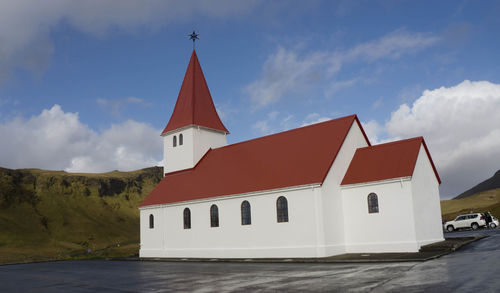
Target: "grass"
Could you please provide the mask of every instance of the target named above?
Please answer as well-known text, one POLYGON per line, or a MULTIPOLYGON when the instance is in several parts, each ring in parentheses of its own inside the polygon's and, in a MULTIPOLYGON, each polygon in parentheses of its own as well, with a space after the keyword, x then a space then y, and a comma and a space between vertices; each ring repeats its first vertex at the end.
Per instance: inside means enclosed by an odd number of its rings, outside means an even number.
POLYGON ((12 170, 0 169, 0 263, 24 262, 46 260, 124 256, 130 256, 138 253, 139 239, 139 213, 137 206, 151 191, 161 179, 162 170, 152 168, 130 172, 120 172, 116 171, 100 174, 76 174, 59 171, 49 171, 34 169, 12 170), (92 252, 87 254, 89 248, 92 252))
POLYGON ((441 201, 441 208, 443 219, 448 220, 455 219, 457 215, 468 213, 472 211, 475 212, 483 212, 490 211, 496 218, 500 217, 500 188, 482 192, 465 198, 448 200, 441 201))

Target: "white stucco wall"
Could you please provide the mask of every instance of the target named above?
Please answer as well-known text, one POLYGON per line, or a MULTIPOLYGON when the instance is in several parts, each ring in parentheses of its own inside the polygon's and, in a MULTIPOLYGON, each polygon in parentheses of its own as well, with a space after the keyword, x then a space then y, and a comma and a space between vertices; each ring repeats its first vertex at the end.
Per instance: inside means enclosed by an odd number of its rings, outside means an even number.
POLYGON ((352 253, 373 252, 417 252, 419 247, 416 242, 414 221, 412 195, 411 197, 412 188, 410 178, 401 178, 399 179, 382 181, 364 184, 349 185, 342 187, 342 194, 345 212, 345 220, 346 252, 352 253), (371 192, 378 194, 379 213, 369 213, 367 198, 371 192))
POLYGON ((433 171, 432 166, 423 145, 421 145, 413 175, 411 185, 412 189, 413 211, 415 218, 415 226, 416 238, 419 245, 423 245, 444 240, 443 234, 439 190, 439 183, 433 171))
POLYGON ((189 257, 212 258, 254 258, 287 257, 317 257, 322 250, 318 250, 318 241, 321 237, 317 233, 318 222, 314 195, 318 194, 312 186, 295 190, 284 190, 277 192, 262 194, 246 195, 228 198, 223 198, 180 204, 175 204, 153 209, 147 208, 141 208, 141 257, 189 257), (285 196, 288 201, 289 223, 277 223, 276 201, 279 196, 285 196), (252 221, 251 225, 241 225, 241 203, 245 200, 249 201, 251 208, 252 221), (219 212, 219 227, 210 227, 210 208, 212 204, 217 204, 219 212), (148 217, 151 212, 159 214, 158 220, 168 225, 155 225, 155 229, 149 229, 148 217), (191 229, 183 229, 183 212, 186 207, 190 208, 191 214, 191 229), (164 246, 156 244, 164 241, 164 246))
POLYGON ((323 225, 325 248, 325 255, 333 255, 345 252, 344 225, 344 220, 346 216, 343 205, 341 193, 340 184, 345 174, 357 148, 368 146, 360 128, 355 121, 350 129, 346 138, 326 177, 321 189, 321 200, 320 204, 322 208, 321 211, 323 219, 323 225))
POLYGON ((194 167, 205 153, 211 148, 216 148, 227 145, 227 139, 224 133, 195 126, 189 126, 176 131, 171 132, 163 136, 164 150, 164 158, 163 162, 164 166, 164 172, 167 173, 177 171, 194 167), (183 145, 179 145, 179 134, 183 134, 183 145), (177 136, 177 146, 173 148, 173 137, 177 136))

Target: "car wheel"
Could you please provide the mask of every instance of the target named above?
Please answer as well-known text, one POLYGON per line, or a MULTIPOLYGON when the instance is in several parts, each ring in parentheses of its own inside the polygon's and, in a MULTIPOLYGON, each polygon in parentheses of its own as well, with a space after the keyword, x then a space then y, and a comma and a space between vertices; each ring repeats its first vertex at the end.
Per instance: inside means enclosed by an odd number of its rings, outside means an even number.
POLYGON ((479 227, 480 226, 476 223, 472 223, 471 227, 473 230, 477 230, 479 227))
POLYGON ((449 232, 453 232, 454 231, 454 227, 452 225, 448 225, 450 226, 447 226, 447 231, 449 232))
POLYGON ((497 227, 498 226, 494 223, 490 223, 489 227, 490 225, 490 229, 491 227, 493 229, 497 227))

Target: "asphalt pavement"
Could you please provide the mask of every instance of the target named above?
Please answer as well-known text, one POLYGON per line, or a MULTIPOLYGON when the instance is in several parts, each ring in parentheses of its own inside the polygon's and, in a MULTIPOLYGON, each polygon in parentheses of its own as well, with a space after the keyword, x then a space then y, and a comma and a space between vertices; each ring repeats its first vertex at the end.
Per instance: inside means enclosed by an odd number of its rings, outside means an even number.
POLYGON ((500 229, 446 233, 446 237, 461 237, 485 235, 490 237, 471 243, 457 251, 437 259, 423 262, 367 263, 239 263, 114 261, 99 260, 51 262, 0 266, 0 292, 235 292, 347 292, 474 292, 500 292, 500 229))

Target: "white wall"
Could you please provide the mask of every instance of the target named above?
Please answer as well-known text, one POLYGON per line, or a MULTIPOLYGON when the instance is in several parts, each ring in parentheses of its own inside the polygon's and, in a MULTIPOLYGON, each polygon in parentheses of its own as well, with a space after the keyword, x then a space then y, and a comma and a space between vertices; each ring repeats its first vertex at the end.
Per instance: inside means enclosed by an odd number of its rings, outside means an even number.
MULTIPOLYGON (((315 188, 309 187, 301 189, 277 192, 275 193, 250 195, 192 203, 168 205, 160 209, 165 211, 165 222, 169 226, 158 226, 158 231, 152 232, 148 227, 148 217, 150 210, 146 207, 141 209, 141 257, 189 257, 212 258, 253 258, 286 257, 309 257, 324 256, 318 254, 318 247, 317 222, 314 197, 315 188), (279 196, 284 196, 288 199, 289 223, 277 223, 276 201, 279 196), (252 225, 241 225, 241 203, 246 200, 251 204, 252 225), (217 204, 219 211, 219 227, 210 227, 210 208, 211 204, 217 204), (191 229, 183 229, 183 210, 187 207, 191 210, 191 229), (165 235, 165 247, 154 243, 162 240, 161 235, 165 235)), ((158 208, 151 211, 158 212, 158 208)))
POLYGON ((226 135, 224 133, 195 126, 189 126, 163 136, 164 148, 164 172, 167 173, 194 167, 209 148, 216 148, 227 145, 226 135), (179 145, 179 135, 183 133, 183 145, 179 145), (173 148, 173 137, 177 136, 177 146, 173 148))
POLYGON ((416 238, 420 246, 423 245, 444 240, 443 234, 441 212, 440 204, 439 185, 431 164, 423 145, 421 146, 412 178, 412 193, 413 207, 415 218, 415 224, 416 238))
POLYGON ((140 254, 143 249, 146 250, 159 250, 164 248, 165 242, 165 233, 160 232, 166 229, 166 224, 164 210, 160 208, 152 208, 144 210, 142 208, 140 211, 140 231, 141 247, 140 254), (149 216, 152 214, 154 218, 154 228, 152 229, 149 228, 149 216))
POLYGON ((194 127, 193 132, 193 138, 194 142, 193 149, 193 160, 194 164, 193 166, 197 164, 198 162, 203 156, 210 148, 215 149, 227 145, 227 137, 224 133, 207 129, 206 128, 194 127))
POLYGON ((346 251, 351 253, 374 252, 417 252, 419 247, 416 242, 413 209, 413 204, 411 194, 412 188, 410 178, 390 180, 367 184, 359 184, 342 187, 342 194, 345 212, 345 221, 346 251), (369 213, 367 198, 371 192, 378 194, 379 213, 369 213))
POLYGON ((344 235, 344 219, 350 215, 344 213, 341 193, 340 184, 345 174, 357 148, 368 146, 360 128, 355 121, 350 129, 340 150, 325 180, 321 189, 321 195, 322 217, 324 218, 323 227, 325 235, 324 239, 325 243, 325 255, 333 255, 345 252, 344 246, 345 242, 344 235))

